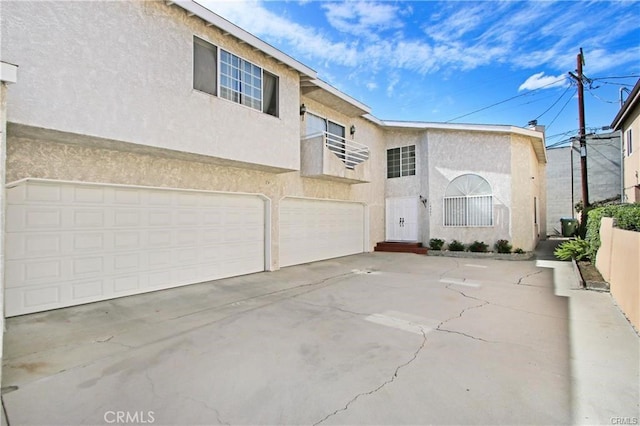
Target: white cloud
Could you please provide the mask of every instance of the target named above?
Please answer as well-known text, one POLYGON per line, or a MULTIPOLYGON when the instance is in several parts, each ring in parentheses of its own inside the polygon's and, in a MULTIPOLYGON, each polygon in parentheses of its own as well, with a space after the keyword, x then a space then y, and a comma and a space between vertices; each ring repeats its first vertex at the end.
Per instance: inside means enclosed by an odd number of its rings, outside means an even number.
MULTIPOLYGON (((423 23, 423 29, 429 38, 409 37, 403 19, 420 16, 418 8, 432 8, 433 3, 419 3, 352 1, 324 3, 320 5, 331 27, 315 27, 301 24, 270 10, 264 0, 198 0, 206 7, 271 43, 287 47, 287 52, 299 60, 312 59, 319 68, 335 69, 340 66, 348 66, 367 77, 382 70, 408 70, 422 75, 470 70, 496 64, 510 64, 516 69, 546 68, 564 72, 575 68, 575 56, 580 45, 584 46, 588 64, 584 71, 587 75, 638 61, 640 47, 612 53, 605 47, 611 44, 613 34, 619 39, 639 29, 639 24, 609 27, 605 26, 592 26, 587 38, 578 38, 582 27, 565 17, 572 17, 590 5, 573 2, 481 2, 461 7, 454 2, 438 3, 438 13, 432 14, 429 21, 423 23), (388 31, 380 36, 375 33, 388 31)), ((557 78, 539 73, 530 77, 522 85, 520 90, 541 86, 557 78)), ((610 8, 604 8, 600 20, 614 22, 611 13, 624 14, 624 2, 610 8)), ((392 79, 388 86, 393 90, 395 84, 392 79)))
POLYGON ((385 30, 399 28, 403 26, 402 22, 398 17, 399 8, 391 4, 366 1, 349 1, 345 2, 331 2, 325 3, 321 6, 326 12, 326 17, 330 25, 339 31, 351 34, 375 38, 378 38, 376 33, 385 30))
POLYGON ((567 82, 567 75, 549 76, 545 76, 543 72, 539 72, 531 76, 523 83, 519 86, 518 91, 529 90, 534 90, 542 88, 550 88, 566 86, 567 82))

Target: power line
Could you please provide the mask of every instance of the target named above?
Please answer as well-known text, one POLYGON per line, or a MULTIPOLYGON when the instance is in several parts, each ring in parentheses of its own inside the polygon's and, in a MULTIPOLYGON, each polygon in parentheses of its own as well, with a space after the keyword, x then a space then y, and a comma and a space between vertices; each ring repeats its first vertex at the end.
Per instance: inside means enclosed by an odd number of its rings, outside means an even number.
POLYGON ((537 120, 536 121, 554 107, 560 100, 568 91, 571 87, 571 85, 568 85, 564 92, 558 98, 553 104, 542 113, 533 120, 537 120))
POLYGON ((550 128, 555 121, 564 110, 569 103, 570 102, 577 91, 577 88, 573 93, 567 100, 567 101, 556 115, 546 127, 548 128, 546 129, 550 128))
POLYGON ((561 81, 566 80, 566 77, 555 80, 547 84, 522 94, 517 95, 507 99, 497 102, 493 104, 465 114, 446 121, 445 123, 449 123, 465 117, 469 116, 496 106, 507 102, 520 97, 527 96, 546 87, 556 84, 561 81))

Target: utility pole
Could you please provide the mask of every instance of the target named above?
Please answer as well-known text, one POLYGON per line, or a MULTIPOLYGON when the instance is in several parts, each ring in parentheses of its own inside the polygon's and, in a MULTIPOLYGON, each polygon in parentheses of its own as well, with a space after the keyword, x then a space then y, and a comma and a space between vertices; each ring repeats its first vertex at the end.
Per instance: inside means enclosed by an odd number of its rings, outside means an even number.
POLYGON ((579 123, 579 137, 581 164, 582 186, 582 190, 583 208, 581 218, 581 222, 583 226, 586 224, 587 218, 587 209, 590 205, 588 192, 587 161, 586 132, 585 127, 584 100, 584 78, 583 73, 584 57, 582 49, 581 47, 580 52, 577 56, 577 76, 569 71, 569 75, 576 81, 578 89, 578 101, 579 123))

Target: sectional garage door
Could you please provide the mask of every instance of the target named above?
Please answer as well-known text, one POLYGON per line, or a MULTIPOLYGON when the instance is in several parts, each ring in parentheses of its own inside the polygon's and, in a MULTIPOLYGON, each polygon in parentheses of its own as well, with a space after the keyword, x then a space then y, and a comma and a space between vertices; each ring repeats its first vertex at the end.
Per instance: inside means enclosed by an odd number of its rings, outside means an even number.
POLYGON ((307 199, 284 198, 280 206, 280 266, 282 267, 343 256, 364 252, 365 236, 365 214, 364 205, 360 203, 307 199))
POLYGON ((7 194, 5 314, 10 316, 46 310, 261 271, 265 270, 265 202, 261 197, 253 195, 225 194, 211 192, 35 180, 27 180, 8 185, 7 194))

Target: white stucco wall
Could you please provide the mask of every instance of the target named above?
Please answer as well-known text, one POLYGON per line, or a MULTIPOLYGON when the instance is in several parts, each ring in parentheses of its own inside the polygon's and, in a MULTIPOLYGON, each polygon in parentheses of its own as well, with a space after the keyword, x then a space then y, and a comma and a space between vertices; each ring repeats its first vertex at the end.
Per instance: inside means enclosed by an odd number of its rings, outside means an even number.
POLYGON ((298 73, 212 27, 208 27, 198 17, 189 17, 183 9, 160 2, 144 1, 50 2, 4 1, 1 22, 3 60, 21 65, 21 83, 8 96, 10 122, 162 148, 199 154, 289 170, 299 170, 299 78, 298 73), (280 117, 275 117, 193 89, 192 78, 194 35, 248 60, 280 77, 280 117))
POLYGON ((496 240, 501 239, 512 240, 512 191, 510 140, 508 134, 428 129, 429 161, 428 175, 430 208, 430 238, 444 239, 447 243, 455 239, 467 244, 476 240, 483 241, 492 248, 496 240), (492 189, 494 206, 494 225, 490 227, 445 227, 443 205, 446 188, 452 180, 461 175, 469 173, 479 175, 489 183, 492 189))

